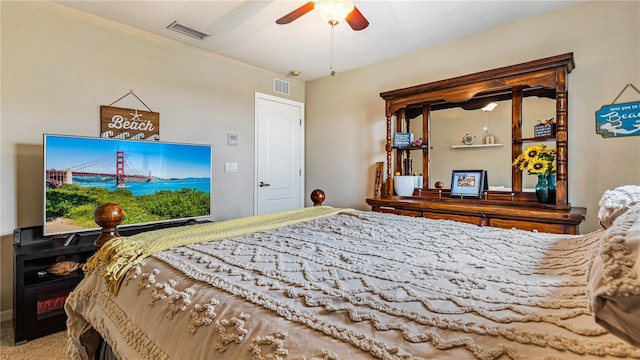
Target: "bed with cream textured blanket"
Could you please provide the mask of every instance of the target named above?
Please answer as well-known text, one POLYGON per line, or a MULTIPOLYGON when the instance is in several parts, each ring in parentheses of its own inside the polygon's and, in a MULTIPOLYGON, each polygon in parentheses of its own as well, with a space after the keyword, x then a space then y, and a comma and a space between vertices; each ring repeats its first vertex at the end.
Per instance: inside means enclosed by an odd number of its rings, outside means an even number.
POLYGON ((452 221, 422 219, 372 212, 335 210, 327 207, 308 208, 296 221, 282 222, 262 219, 254 232, 248 232, 244 223, 232 223, 227 230, 224 223, 192 225, 181 229, 166 229, 120 239, 121 245, 102 249, 89 265, 89 273, 67 300, 70 359, 90 359, 103 339, 119 359, 610 359, 640 359, 638 253, 640 238, 640 205, 617 212, 607 228, 582 236, 556 235, 477 226, 452 221), (150 250, 150 238, 164 245, 150 250), (277 227, 263 225, 277 222, 277 227))

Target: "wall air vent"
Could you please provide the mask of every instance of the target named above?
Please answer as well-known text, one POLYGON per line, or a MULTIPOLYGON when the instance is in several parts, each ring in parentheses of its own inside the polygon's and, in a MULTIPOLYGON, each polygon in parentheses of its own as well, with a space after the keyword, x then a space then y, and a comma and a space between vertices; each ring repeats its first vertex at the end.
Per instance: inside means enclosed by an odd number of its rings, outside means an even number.
POLYGON ((211 35, 211 34, 201 30, 199 30, 177 21, 172 22, 167 28, 183 34, 189 36, 202 40, 207 37, 211 35))
POLYGON ((276 93, 287 95, 289 96, 290 94, 290 83, 284 80, 279 79, 277 78, 273 78, 273 91, 276 93))

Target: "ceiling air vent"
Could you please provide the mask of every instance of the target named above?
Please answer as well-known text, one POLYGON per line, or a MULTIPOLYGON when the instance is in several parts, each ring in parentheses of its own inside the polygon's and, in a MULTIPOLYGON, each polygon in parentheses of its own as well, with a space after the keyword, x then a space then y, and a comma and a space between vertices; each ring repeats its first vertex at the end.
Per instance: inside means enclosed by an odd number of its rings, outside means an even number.
POLYGON ((183 34, 189 36, 202 40, 207 37, 211 35, 211 34, 201 30, 199 30, 177 21, 172 22, 167 28, 183 34))
POLYGON ((290 83, 286 81, 277 78, 273 78, 273 92, 286 95, 290 95, 290 83))

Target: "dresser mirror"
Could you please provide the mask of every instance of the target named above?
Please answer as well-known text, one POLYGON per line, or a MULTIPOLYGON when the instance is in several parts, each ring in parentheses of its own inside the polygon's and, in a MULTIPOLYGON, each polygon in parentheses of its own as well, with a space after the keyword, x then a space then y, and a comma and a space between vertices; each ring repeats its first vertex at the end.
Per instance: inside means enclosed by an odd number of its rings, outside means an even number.
MULTIPOLYGON (((466 110, 459 107, 433 111, 431 117, 430 176, 428 186, 433 188, 436 181, 443 181, 448 188, 452 170, 461 169, 483 169, 488 171, 490 190, 497 191, 511 191, 511 187, 513 168, 511 164, 513 159, 511 146, 512 140, 511 127, 512 100, 496 101, 496 105, 492 111, 474 110, 466 110), (463 143, 463 138, 468 133, 476 137, 474 143, 468 146, 463 143), (493 136, 493 144, 487 144, 487 136, 493 136)), ((547 120, 555 117, 555 100, 536 97, 528 97, 523 100, 523 118, 522 122, 523 138, 533 138, 533 127, 541 120, 547 120)), ((523 177, 523 191, 532 191, 538 178, 532 175, 523 177)), ((549 148, 555 148, 555 141, 551 140, 537 143, 544 144, 549 148)), ((421 132, 422 114, 414 122, 421 125, 415 130, 421 132)), ((413 171, 422 172, 420 160, 412 162, 418 165, 413 171)))
MULTIPOLYGON (((381 196, 367 199, 373 210, 398 213, 404 215, 456 220, 480 225, 575 234, 579 223, 584 220, 585 208, 572 208, 568 201, 568 123, 567 78, 574 66, 572 52, 500 68, 380 93, 385 102, 387 132, 385 145, 386 157, 386 179, 381 196), (555 191, 552 196, 541 197, 552 191, 534 191, 539 177, 513 168, 511 162, 530 146, 543 145, 557 151, 555 159, 555 191), (487 170, 490 189, 482 193, 480 199, 468 199, 450 193, 452 170, 487 170), (394 193, 394 175, 410 175, 423 174, 411 195, 394 193), (398 140, 407 139, 406 132, 412 132, 414 139, 424 138, 424 143, 395 143, 396 135, 398 140), (536 124, 555 118, 555 130, 550 126, 534 129, 536 124), (481 109, 494 101, 497 106, 489 112, 481 109)), ((548 164, 541 161, 537 163, 543 170, 548 164)))

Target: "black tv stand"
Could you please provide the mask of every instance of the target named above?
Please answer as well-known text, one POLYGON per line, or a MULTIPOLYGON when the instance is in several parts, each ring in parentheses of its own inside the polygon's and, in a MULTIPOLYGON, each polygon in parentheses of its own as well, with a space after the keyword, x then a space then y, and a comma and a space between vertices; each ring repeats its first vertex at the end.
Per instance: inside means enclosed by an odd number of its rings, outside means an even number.
MULTIPOLYGON (((60 261, 69 260, 84 264, 88 258, 97 251, 94 242, 100 234, 100 230, 91 230, 77 233, 47 236, 42 236, 42 226, 14 229, 14 307, 13 311, 14 341, 18 344, 66 329, 66 316, 63 306, 67 296, 85 276, 81 269, 65 276, 57 276, 45 272, 50 266, 60 261)), ((119 229, 120 236, 129 236, 144 232, 162 228, 182 226, 188 225, 192 221, 181 222, 150 224, 135 226, 126 226, 119 229)))
POLYGON ((56 237, 40 237, 29 243, 23 244, 14 244, 14 307, 13 311, 14 337, 15 343, 18 344, 65 329, 66 317, 63 306, 67 296, 76 286, 84 276, 82 270, 75 271, 65 276, 58 276, 47 273, 47 269, 52 265, 61 261, 68 260, 84 263, 97 250, 93 245, 95 233, 89 235, 77 233, 72 236, 56 237))

